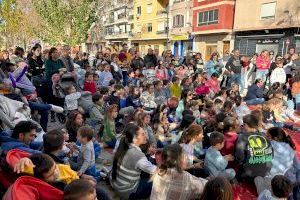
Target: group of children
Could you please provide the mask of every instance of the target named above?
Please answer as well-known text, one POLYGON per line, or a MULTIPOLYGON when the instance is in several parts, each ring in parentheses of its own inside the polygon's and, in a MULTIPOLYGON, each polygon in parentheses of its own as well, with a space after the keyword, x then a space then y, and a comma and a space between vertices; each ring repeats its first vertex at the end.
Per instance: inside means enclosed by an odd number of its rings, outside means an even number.
MULTIPOLYGON (((240 85, 240 81, 233 81, 229 87, 221 87, 224 78, 222 73, 225 63, 218 59, 218 54, 214 54, 205 66, 200 54, 195 55, 183 64, 179 64, 176 59, 154 60, 159 57, 150 51, 142 66, 135 66, 143 60, 135 51, 122 50, 119 55, 108 51, 103 56, 98 55, 94 66, 89 66, 88 62, 76 70, 67 72, 61 69, 52 74, 51 91, 53 95, 63 100, 67 120, 65 127, 44 133, 41 143, 37 143, 35 138, 37 128, 29 122, 20 122, 14 127, 12 135, 4 130, 1 136, 1 144, 7 160, 17 157, 17 161, 5 163, 11 168, 31 176, 21 176, 6 193, 4 199, 12 199, 14 186, 23 183, 22 179, 35 181, 40 180, 59 198, 74 200, 103 198, 110 199, 102 190, 95 186, 97 181, 108 178, 115 191, 124 198, 135 199, 143 198, 158 199, 213 199, 232 200, 236 195, 233 190, 240 182, 256 186, 259 199, 300 199, 299 178, 300 166, 293 141, 287 131, 300 131, 296 124, 300 119, 294 115, 294 104, 291 95, 295 100, 297 109, 300 101, 299 76, 294 76, 294 82, 288 84, 280 78, 283 71, 283 61, 276 60, 276 67, 272 73, 270 79, 272 85, 269 90, 262 91, 267 84, 263 77, 257 79, 253 84, 256 94, 249 88, 246 98, 242 98, 245 85, 240 85), (101 172, 96 169, 96 161, 103 148, 113 149, 114 156, 113 167, 111 175, 104 168, 101 172), (75 81, 66 87, 60 83, 63 78, 75 81)), ((239 69, 230 75, 238 75, 239 69)))

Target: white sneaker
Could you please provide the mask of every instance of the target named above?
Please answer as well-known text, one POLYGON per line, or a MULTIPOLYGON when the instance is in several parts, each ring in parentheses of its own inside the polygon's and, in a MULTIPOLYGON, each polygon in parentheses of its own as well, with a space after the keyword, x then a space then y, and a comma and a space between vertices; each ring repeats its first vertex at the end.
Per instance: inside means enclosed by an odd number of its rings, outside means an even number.
POLYGON ((63 113, 64 111, 64 109, 62 107, 56 106, 52 104, 48 104, 51 105, 52 108, 50 109, 56 113, 63 113))

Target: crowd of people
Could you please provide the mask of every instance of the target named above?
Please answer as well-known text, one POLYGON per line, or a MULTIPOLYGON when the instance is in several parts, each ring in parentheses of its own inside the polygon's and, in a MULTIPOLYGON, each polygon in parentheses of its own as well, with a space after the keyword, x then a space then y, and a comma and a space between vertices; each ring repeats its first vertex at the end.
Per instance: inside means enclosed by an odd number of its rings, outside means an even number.
POLYGON ((298 126, 300 109, 300 59, 294 48, 290 48, 286 55, 274 55, 274 51, 265 50, 252 56, 241 55, 238 49, 221 57, 216 51, 207 62, 200 53, 188 52, 184 58, 175 57, 169 49, 160 54, 158 50, 149 49, 147 54, 143 58, 137 49, 124 44, 119 52, 113 52, 108 47, 93 56, 79 51, 71 55, 71 48, 66 45, 59 48, 42 49, 41 44, 35 44, 27 53, 21 46, 9 51, 4 50, 0 52, 0 136, 1 147, 0 178, 1 193, 4 200, 47 199, 83 200, 112 199, 97 182, 108 181, 115 192, 123 199, 172 199, 181 200, 194 199, 209 200, 213 199, 231 200, 236 197, 232 189, 241 183, 256 186, 258 200, 281 199, 300 200, 300 167, 295 142, 289 133, 300 131, 298 126), (105 149, 113 149, 112 170, 96 168, 96 161, 105 149), (61 125, 48 131, 49 121, 61 125))

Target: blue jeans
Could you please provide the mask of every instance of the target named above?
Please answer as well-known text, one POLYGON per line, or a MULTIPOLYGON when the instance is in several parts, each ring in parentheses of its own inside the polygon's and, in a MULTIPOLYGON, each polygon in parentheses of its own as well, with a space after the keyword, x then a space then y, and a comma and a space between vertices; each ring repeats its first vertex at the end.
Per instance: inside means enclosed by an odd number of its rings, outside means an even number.
POLYGON ((261 104, 265 102, 265 99, 263 98, 256 98, 254 99, 253 99, 246 101, 247 105, 256 105, 261 104))
POLYGON ((40 115, 41 115, 40 124, 44 131, 47 132, 48 118, 49 114, 49 110, 51 110, 51 105, 47 104, 43 104, 30 101, 28 102, 31 110, 37 110, 40 115))
POLYGON ((150 197, 152 188, 152 183, 151 181, 150 183, 148 178, 143 178, 145 179, 141 179, 139 183, 138 187, 135 193, 130 194, 129 198, 130 200, 141 199, 146 199, 150 197))
POLYGON ((231 84, 235 83, 239 85, 240 87, 242 84, 242 79, 241 81, 242 77, 241 73, 237 73, 235 74, 234 74, 231 76, 230 83, 231 84))
POLYGON ((296 94, 295 98, 296 104, 296 110, 299 111, 300 111, 300 94, 296 94))
POLYGON ((262 80, 265 84, 267 76, 269 72, 269 70, 267 69, 265 70, 257 70, 256 73, 256 81, 258 78, 262 79, 262 80))

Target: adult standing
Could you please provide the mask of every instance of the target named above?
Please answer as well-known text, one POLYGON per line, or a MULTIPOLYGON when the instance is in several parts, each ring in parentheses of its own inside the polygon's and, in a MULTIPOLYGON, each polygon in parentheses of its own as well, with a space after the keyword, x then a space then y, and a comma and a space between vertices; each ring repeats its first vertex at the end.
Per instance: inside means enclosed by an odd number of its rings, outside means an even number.
POLYGON ((136 69, 141 69, 143 68, 145 64, 143 58, 141 58, 140 52, 137 51, 135 54, 135 55, 131 61, 131 66, 134 71, 138 70, 136 69))
POLYGON ((50 88, 52 88, 52 83, 51 79, 53 74, 58 73, 59 71, 59 69, 63 68, 65 66, 62 60, 60 59, 59 58, 58 50, 54 47, 52 47, 49 52, 49 59, 47 59, 45 63, 46 79, 49 84, 51 84, 48 86, 51 86, 50 88))
POLYGON ((66 45, 64 46, 63 46, 62 50, 62 54, 60 59, 61 59, 68 72, 73 72, 74 70, 74 64, 73 60, 70 55, 71 55, 71 50, 70 46, 66 45))
POLYGON ((148 54, 144 57, 144 61, 147 67, 148 66, 157 66, 158 63, 157 58, 153 53, 153 49, 149 48, 148 50, 148 54))
POLYGON ((45 101, 46 99, 46 91, 43 89, 46 87, 44 78, 44 74, 45 70, 44 63, 41 56, 41 46, 38 44, 37 44, 33 47, 32 48, 30 54, 28 58, 28 66, 29 64, 28 72, 27 76, 31 77, 31 80, 34 86, 36 87, 38 95, 39 96, 45 101))
POLYGON ((222 69, 224 65, 223 64, 219 58, 219 56, 217 52, 214 52, 211 56, 209 61, 207 62, 205 66, 205 70, 207 71, 207 76, 208 80, 210 78, 212 74, 216 73, 220 74, 221 70, 222 69))
POLYGON ((241 77, 242 76, 241 74, 242 62, 240 57, 240 53, 239 50, 235 50, 233 51, 233 55, 227 62, 225 67, 229 72, 231 74, 230 85, 234 83, 240 85, 242 84, 241 77))
POLYGON ((0 66, 2 70, 5 66, 5 63, 10 62, 9 57, 9 52, 6 50, 4 50, 0 52, 0 66))
MULTIPOLYGON (((46 61, 45 64, 46 80, 48 88, 48 95, 46 99, 47 102, 50 103, 57 105, 59 105, 63 107, 64 103, 63 101, 59 101, 57 97, 56 99, 53 94, 52 85, 52 81, 51 79, 53 74, 58 73, 59 73, 59 69, 64 68, 64 65, 63 61, 59 59, 59 57, 58 50, 54 47, 52 47, 49 52, 49 57, 46 61)), ((54 121, 55 121, 55 115, 52 111, 51 116, 51 120, 54 121)))
POLYGON ((267 77, 267 76, 269 73, 269 71, 271 63, 269 56, 269 55, 268 51, 264 50, 263 50, 260 55, 257 59, 256 64, 257 71, 256 72, 256 79, 262 79, 262 80, 265 84, 267 77))

